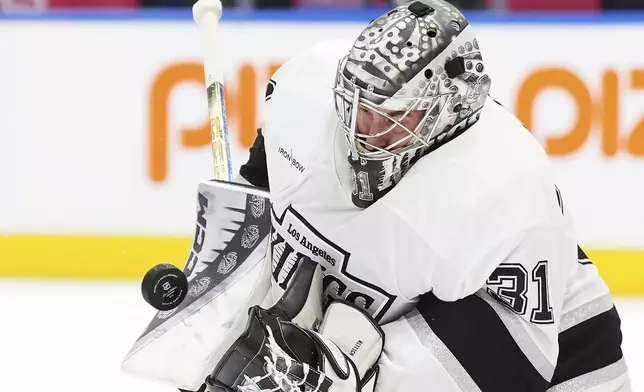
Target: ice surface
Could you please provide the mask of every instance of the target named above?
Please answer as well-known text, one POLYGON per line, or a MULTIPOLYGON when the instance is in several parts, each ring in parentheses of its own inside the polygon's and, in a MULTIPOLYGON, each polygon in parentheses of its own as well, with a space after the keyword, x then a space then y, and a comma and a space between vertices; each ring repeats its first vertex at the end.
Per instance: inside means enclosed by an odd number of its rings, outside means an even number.
MULTIPOLYGON (((0 391, 42 390, 52 392, 178 392, 173 388, 138 379, 123 373, 119 367, 122 360, 132 344, 154 314, 154 310, 142 300, 139 283, 89 282, 14 281, 6 280, 0 283, 0 391)), ((624 343, 623 347, 632 378, 633 390, 644 392, 644 313, 644 298, 615 298, 623 323, 624 343)))

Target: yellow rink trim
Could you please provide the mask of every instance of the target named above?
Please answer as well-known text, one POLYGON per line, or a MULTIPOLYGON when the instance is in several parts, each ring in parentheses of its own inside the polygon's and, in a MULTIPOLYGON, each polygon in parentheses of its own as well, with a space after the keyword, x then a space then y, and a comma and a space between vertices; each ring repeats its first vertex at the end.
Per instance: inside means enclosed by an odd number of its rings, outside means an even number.
POLYGON ((159 263, 172 263, 182 268, 189 253, 191 245, 191 238, 161 237, 54 235, 0 235, 0 276, 22 277, 85 278, 110 279, 141 279, 150 268, 159 263))
MULTIPOLYGON (((0 277, 33 277, 56 278, 140 280, 151 266, 161 263, 171 263, 182 268, 190 250, 191 238, 162 237, 110 236, 48 235, 0 235, 0 277)), ((614 295, 644 295, 644 250, 598 249, 589 248, 584 250, 598 268, 614 295)))

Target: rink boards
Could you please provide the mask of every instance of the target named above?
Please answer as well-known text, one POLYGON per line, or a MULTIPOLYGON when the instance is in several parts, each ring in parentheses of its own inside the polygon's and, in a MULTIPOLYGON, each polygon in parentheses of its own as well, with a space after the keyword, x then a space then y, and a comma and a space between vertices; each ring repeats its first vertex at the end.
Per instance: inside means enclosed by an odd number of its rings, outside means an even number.
MULTIPOLYGON (((189 14, 158 12, 150 14, 57 15, 45 17, 0 17, 0 275, 138 279, 155 263, 170 262, 182 265, 190 246, 197 184, 212 175, 198 36, 189 14)), ((472 17, 493 83, 492 95, 519 116, 545 146, 559 172, 561 190, 575 217, 579 239, 616 293, 644 295, 644 110, 644 64, 635 44, 644 39, 644 15, 634 14, 601 19, 586 17, 567 17, 548 22, 535 17, 504 18, 472 17)), ((229 13, 223 25, 222 59, 226 79, 228 116, 233 136, 233 159, 237 168, 245 159, 261 117, 264 85, 283 61, 317 40, 355 35, 376 13, 336 13, 258 14, 229 13)))

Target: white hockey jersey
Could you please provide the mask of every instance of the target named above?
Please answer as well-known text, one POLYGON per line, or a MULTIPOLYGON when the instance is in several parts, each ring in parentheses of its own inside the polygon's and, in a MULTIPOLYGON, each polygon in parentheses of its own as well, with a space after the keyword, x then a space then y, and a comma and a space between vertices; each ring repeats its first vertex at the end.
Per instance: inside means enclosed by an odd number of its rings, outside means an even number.
POLYGON ((286 288, 297 264, 305 257, 320 263, 324 276, 323 287, 325 298, 340 297, 365 307, 387 332, 377 390, 383 392, 406 390, 449 391, 583 391, 629 391, 627 371, 622 355, 619 319, 607 288, 595 267, 578 248, 570 214, 544 150, 511 113, 489 97, 478 122, 463 134, 419 160, 389 193, 365 210, 353 206, 351 193, 365 191, 353 182, 347 159, 348 148, 335 111, 332 89, 338 62, 352 42, 336 41, 319 44, 284 64, 272 78, 262 126, 272 204, 272 259, 274 283, 286 288))

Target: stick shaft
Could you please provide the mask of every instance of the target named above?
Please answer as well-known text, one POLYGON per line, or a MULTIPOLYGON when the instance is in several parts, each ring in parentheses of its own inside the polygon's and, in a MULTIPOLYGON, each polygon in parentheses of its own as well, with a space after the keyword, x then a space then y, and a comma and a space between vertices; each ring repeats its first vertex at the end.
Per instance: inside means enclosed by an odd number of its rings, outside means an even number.
POLYGON ((214 171, 216 180, 232 182, 232 160, 230 150, 229 134, 224 94, 223 75, 220 62, 221 56, 218 39, 219 35, 219 22, 222 12, 222 6, 220 0, 199 0, 193 7, 193 17, 198 26, 204 63, 204 68, 210 125, 214 171))

